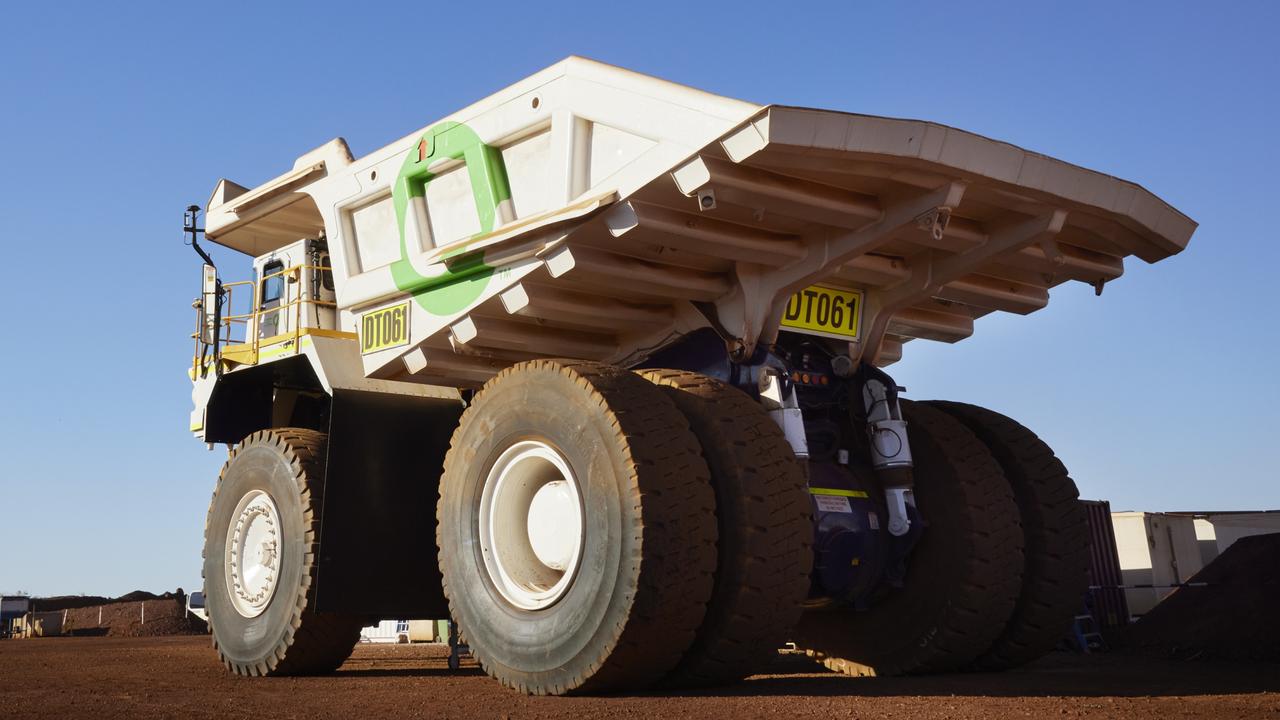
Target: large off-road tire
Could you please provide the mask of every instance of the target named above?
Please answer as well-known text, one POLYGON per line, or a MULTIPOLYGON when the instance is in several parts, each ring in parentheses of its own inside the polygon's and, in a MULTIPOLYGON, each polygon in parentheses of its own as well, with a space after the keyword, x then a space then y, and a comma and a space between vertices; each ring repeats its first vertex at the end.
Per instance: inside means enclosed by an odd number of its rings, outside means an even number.
POLYGON ((446 458, 437 512, 440 564, 451 611, 474 656, 488 673, 507 686, 531 694, 595 693, 649 687, 674 667, 692 643, 711 595, 716 561, 714 495, 698 443, 675 404, 657 388, 628 370, 587 362, 536 360, 506 369, 483 387, 463 416, 446 458))
POLYGON ((640 374, 660 388, 680 409, 700 443, 714 486, 719 541, 715 586, 703 626, 681 662, 665 680, 674 686, 703 686, 737 681, 765 666, 790 636, 808 592, 813 527, 804 470, 777 424, 759 404, 737 388, 701 374, 677 370, 645 370, 640 374))
POLYGON ((985 652, 1003 630, 1019 594, 1022 563, 1022 533, 1009 484, 987 447, 959 421, 930 406, 902 401, 913 456, 916 504, 925 523, 922 535, 908 559, 903 587, 890 590, 865 612, 842 607, 806 611, 797 630, 796 644, 832 670, 853 675, 894 675, 952 671, 966 667, 985 652))
POLYGON ((325 473, 326 434, 310 430, 285 428, 260 431, 249 436, 233 450, 220 475, 206 520, 203 570, 206 605, 214 645, 224 666, 239 675, 304 675, 331 672, 344 662, 359 639, 362 617, 314 612, 316 564, 325 473))
POLYGON ((1010 483, 1020 514, 1024 536, 1025 560, 1021 593, 1009 622, 994 644, 974 664, 974 670, 1001 670, 1024 664, 1052 650, 1067 634, 1086 593, 1089 551, 1089 533, 1084 507, 1078 502, 1078 488, 1050 447, 1026 427, 1004 415, 975 405, 932 400, 929 404, 960 420, 989 447, 1010 483))

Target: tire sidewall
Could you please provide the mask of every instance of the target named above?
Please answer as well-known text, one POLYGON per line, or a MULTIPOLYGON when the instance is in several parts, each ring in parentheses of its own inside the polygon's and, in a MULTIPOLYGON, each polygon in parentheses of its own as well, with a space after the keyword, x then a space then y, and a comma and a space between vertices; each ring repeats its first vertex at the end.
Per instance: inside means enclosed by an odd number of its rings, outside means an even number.
POLYGON ((212 503, 206 536, 204 566, 204 590, 214 640, 227 661, 244 666, 257 666, 273 656, 292 628, 298 609, 305 557, 307 552, 305 510, 302 504, 297 477, 298 469, 283 453, 280 447, 265 438, 250 441, 229 460, 212 503), (276 505, 282 527, 279 577, 274 593, 264 611, 256 617, 246 619, 234 607, 228 591, 224 564, 227 538, 236 508, 243 497, 253 491, 264 491, 276 505))
POLYGON ((463 422, 454 438, 453 452, 462 454, 450 462, 441 483, 440 531, 442 564, 450 587, 451 606, 475 654, 493 671, 499 667, 528 677, 530 685, 573 687, 599 658, 590 650, 613 646, 635 595, 638 563, 624 567, 623 558, 639 558, 638 540, 621 529, 632 525, 631 513, 639 514, 638 499, 632 500, 631 477, 609 413, 595 395, 566 374, 550 370, 513 375, 487 388, 470 411, 475 421, 463 422), (582 554, 572 585, 552 606, 534 611, 519 610, 501 596, 486 572, 479 536, 479 509, 485 481, 496 459, 505 450, 521 440, 539 440, 555 448, 567 462, 577 480, 583 505, 584 528, 582 554))

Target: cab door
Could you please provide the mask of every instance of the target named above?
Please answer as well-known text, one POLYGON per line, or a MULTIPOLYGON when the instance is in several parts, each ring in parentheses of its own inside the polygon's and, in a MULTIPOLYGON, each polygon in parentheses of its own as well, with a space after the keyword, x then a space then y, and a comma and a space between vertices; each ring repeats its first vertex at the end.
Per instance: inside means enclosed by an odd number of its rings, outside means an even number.
POLYGON ((317 259, 315 266, 312 284, 315 323, 314 327, 330 330, 337 330, 336 295, 331 263, 332 261, 328 251, 321 246, 314 255, 317 259))
POLYGON ((259 299, 257 311, 259 340, 277 335, 287 331, 286 324, 283 318, 284 314, 280 309, 285 303, 286 279, 283 274, 285 263, 279 259, 273 259, 263 264, 259 284, 259 299))

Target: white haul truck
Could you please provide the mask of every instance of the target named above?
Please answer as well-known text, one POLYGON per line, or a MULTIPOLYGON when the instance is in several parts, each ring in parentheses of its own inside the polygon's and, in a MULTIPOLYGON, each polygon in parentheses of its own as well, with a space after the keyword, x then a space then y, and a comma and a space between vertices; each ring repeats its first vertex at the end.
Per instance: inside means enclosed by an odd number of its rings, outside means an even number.
POLYGON ((357 160, 340 138, 301 156, 287 172, 252 188, 220 180, 207 206, 203 230, 190 207, 186 227, 206 263, 195 341, 191 430, 202 441, 232 446, 206 518, 204 589, 216 648, 228 670, 249 675, 320 673, 341 665, 370 618, 453 618, 485 671, 527 693, 557 694, 732 682, 756 670, 786 641, 851 675, 1011 668, 1054 646, 1082 600, 1088 537, 1075 486, 1051 450, 1027 428, 991 410, 949 402, 907 402, 885 370, 912 340, 961 341, 988 312, 1031 313, 1047 304, 1050 287, 1076 280, 1102 290, 1130 255, 1152 263, 1183 250, 1197 225, 1140 186, 941 124, 736 101, 580 58, 570 58, 357 160), (200 236, 254 258, 252 281, 225 284, 198 243, 200 236))

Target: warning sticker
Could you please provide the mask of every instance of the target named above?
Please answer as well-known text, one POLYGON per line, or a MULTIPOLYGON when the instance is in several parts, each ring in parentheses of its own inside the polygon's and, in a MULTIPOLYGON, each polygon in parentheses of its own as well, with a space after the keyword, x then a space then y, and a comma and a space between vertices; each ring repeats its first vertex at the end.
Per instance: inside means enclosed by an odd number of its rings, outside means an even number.
POLYGON ((823 512, 831 512, 852 513, 851 506, 848 497, 825 495, 815 495, 813 496, 819 510, 823 512))

